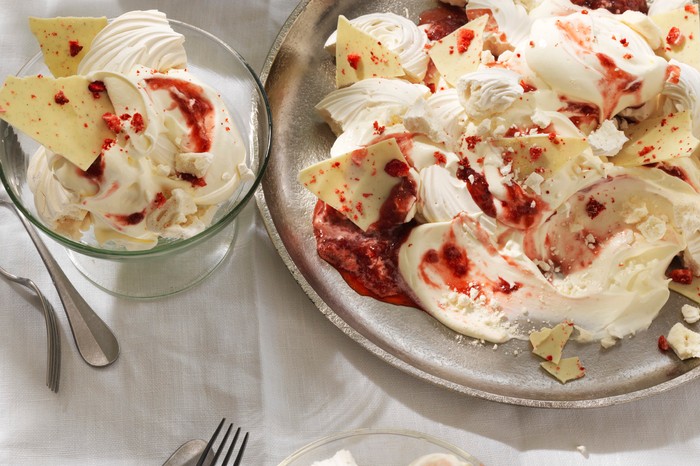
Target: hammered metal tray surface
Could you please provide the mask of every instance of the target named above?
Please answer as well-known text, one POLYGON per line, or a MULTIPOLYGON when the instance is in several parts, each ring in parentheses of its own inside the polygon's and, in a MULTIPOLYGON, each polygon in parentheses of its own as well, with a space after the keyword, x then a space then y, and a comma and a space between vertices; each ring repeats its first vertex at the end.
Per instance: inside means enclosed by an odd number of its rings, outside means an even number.
POLYGON ((323 49, 324 40, 335 30, 338 14, 351 18, 371 12, 390 11, 417 20, 420 12, 436 6, 436 2, 421 0, 366 0, 304 0, 292 13, 272 47, 261 75, 269 97, 274 125, 272 153, 257 201, 272 241, 291 272, 317 307, 340 329, 372 353, 389 363, 420 378, 459 392, 494 401, 537 407, 577 408, 605 406, 629 401, 662 392, 700 375, 700 360, 680 361, 673 355, 657 350, 657 339, 681 319, 680 307, 686 300, 675 294, 650 328, 606 351, 596 344, 568 343, 566 355, 579 355, 588 371, 585 378, 563 385, 545 374, 539 367, 539 358, 531 355, 528 342, 513 341, 494 349, 492 345, 478 345, 448 329, 420 310, 390 305, 356 294, 332 267, 318 257, 311 222, 312 209, 317 200, 296 181, 300 169, 327 157, 335 137, 314 110, 314 105, 334 88, 334 61, 323 49))

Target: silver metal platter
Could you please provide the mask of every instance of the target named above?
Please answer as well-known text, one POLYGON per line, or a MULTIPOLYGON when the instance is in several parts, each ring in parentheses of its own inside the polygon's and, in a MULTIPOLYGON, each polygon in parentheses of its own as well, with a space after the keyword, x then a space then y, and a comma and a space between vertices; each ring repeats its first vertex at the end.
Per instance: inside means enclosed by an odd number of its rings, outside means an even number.
POLYGON ((672 352, 663 353, 657 349, 657 339, 681 319, 680 307, 686 300, 675 293, 650 328, 604 351, 598 344, 568 343, 566 355, 579 355, 587 370, 585 378, 562 385, 539 369, 539 359, 531 353, 527 342, 513 341, 494 349, 492 345, 481 345, 448 329, 420 310, 386 304, 356 294, 332 267, 317 256, 311 218, 316 199, 296 181, 299 170, 328 156, 334 135, 314 110, 314 105, 334 88, 334 61, 322 48, 326 39, 334 30, 340 13, 350 18, 376 11, 393 12, 417 20, 421 11, 437 6, 437 1, 415 0, 303 0, 289 17, 272 48, 261 75, 268 94, 273 116, 273 147, 269 165, 257 195, 258 205, 273 243, 290 271, 317 307, 340 329, 365 348, 388 363, 420 378, 462 393, 494 401, 536 407, 577 408, 606 406, 634 400, 665 391, 700 376, 700 360, 679 361, 672 352))

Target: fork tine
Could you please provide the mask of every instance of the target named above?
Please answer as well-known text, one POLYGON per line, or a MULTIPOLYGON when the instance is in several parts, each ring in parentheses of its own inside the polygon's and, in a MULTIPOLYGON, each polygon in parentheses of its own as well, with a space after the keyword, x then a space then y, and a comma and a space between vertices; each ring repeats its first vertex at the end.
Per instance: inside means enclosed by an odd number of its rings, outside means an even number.
POLYGON ((218 436, 225 421, 225 418, 223 418, 217 428, 204 450, 198 461, 196 466, 203 466, 205 460, 215 441, 218 436))
MULTIPOLYGON (((54 308, 46 298, 36 284, 29 278, 14 277, 19 279, 18 283, 20 283, 34 291, 41 303, 46 326, 47 340, 47 361, 46 384, 53 392, 58 392, 58 384, 60 376, 60 337, 56 320, 54 308)), ((4 275, 9 275, 5 270, 4 275)))
POLYGON ((239 466, 243 456, 248 440, 249 433, 247 431, 243 439, 240 449, 236 457, 232 466, 239 466))
POLYGON ((55 325, 55 321, 53 317, 53 309, 49 302, 42 299, 42 305, 45 306, 44 315, 46 321, 47 339, 47 363, 48 367, 47 374, 47 385, 52 391, 57 392, 55 384, 56 380, 56 347, 55 336, 56 330, 55 325))
POLYGON ((213 465, 215 465, 217 461, 224 449, 224 447, 230 435, 232 428, 232 422, 228 427, 226 432, 219 446, 211 463, 213 465))
POLYGON ((56 317, 55 310, 49 302, 49 312, 51 324, 52 324, 53 342, 52 373, 53 371, 52 384, 51 389, 57 393, 59 389, 60 381, 61 355, 61 343, 59 329, 56 317))
POLYGON ((238 427, 236 431, 231 444, 223 461, 222 465, 227 465, 230 458, 232 454, 240 433, 240 427, 238 427))

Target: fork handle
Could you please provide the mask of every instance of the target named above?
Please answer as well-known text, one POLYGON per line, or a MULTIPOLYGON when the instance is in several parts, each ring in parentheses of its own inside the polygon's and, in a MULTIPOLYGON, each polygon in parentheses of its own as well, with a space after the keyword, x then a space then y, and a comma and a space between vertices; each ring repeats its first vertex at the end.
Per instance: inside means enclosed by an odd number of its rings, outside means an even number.
POLYGON ((36 231, 26 218, 13 206, 13 208, 36 247, 45 265, 57 291, 66 313, 78 351, 87 364, 96 367, 107 366, 116 360, 119 354, 119 344, 112 331, 81 296, 68 279, 36 231))

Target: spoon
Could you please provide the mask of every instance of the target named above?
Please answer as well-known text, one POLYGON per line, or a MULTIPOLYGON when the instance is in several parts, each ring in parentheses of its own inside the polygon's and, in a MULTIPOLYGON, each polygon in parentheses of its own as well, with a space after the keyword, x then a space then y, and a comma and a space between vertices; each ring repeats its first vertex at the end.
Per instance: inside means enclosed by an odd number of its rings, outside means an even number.
POLYGON ((12 209, 17 215, 32 240, 50 275, 66 312, 76 345, 80 354, 87 364, 94 367, 102 367, 107 366, 116 360, 120 352, 118 342, 111 330, 100 318, 72 285, 36 231, 26 218, 22 215, 14 204, 4 199, 0 199, 0 204, 12 209))
MULTIPOLYGON (((162 466, 195 466, 199 458, 206 447, 207 442, 198 438, 187 442, 180 446, 162 466)), ((210 450, 204 463, 209 465, 214 456, 212 450, 210 450)))

